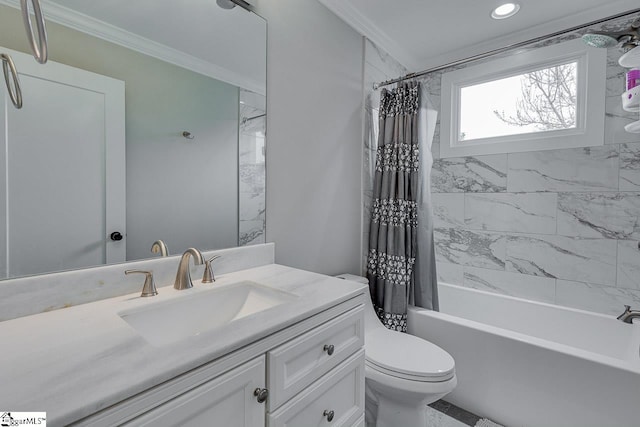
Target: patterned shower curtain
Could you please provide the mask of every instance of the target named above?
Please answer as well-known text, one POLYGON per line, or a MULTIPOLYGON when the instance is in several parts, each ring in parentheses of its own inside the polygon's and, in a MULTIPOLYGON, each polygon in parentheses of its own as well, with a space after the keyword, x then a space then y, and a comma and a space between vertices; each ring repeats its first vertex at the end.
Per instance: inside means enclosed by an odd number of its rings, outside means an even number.
POLYGON ((437 310, 437 291, 430 212, 425 206, 428 201, 428 173, 430 169, 430 148, 425 139, 426 110, 420 106, 420 83, 413 82, 404 84, 393 90, 382 89, 379 113, 379 127, 369 240, 367 272, 372 300, 378 316, 387 328, 406 332, 407 307, 409 303, 437 310))

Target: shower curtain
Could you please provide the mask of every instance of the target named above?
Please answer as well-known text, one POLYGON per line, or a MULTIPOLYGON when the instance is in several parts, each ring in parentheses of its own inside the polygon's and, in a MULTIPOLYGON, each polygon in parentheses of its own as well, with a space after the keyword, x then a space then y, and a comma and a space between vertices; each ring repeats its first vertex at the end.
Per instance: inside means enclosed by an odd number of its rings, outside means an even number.
POLYGON ((406 332, 407 305, 411 303, 426 308, 438 310, 437 283, 430 202, 430 183, 429 176, 432 162, 431 147, 437 114, 436 110, 430 106, 426 92, 418 82, 406 83, 391 91, 382 89, 379 113, 379 128, 369 234, 369 247, 367 263, 367 272, 372 300, 378 316, 387 328, 406 332))

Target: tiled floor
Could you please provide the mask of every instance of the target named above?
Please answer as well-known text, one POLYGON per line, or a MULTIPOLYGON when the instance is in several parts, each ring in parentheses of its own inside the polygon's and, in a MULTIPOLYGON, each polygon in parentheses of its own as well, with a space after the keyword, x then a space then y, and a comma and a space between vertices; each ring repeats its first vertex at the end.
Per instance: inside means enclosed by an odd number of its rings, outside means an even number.
POLYGON ((475 426, 481 418, 478 416, 443 400, 439 400, 429 405, 429 416, 434 411, 434 419, 433 426, 444 427, 460 427, 475 426))
MULTIPOLYGON (((442 400, 440 400, 429 405, 427 415, 427 427, 472 427, 481 426, 504 427, 482 418, 452 404, 442 400)), ((366 427, 371 427, 368 423, 366 427)))
POLYGON ((429 407, 428 410, 428 416, 427 427, 468 427, 468 425, 461 422, 433 408, 429 407))
POLYGON ((478 416, 452 404, 443 400, 439 400, 429 405, 428 412, 428 427, 466 427, 470 426, 477 427, 504 427, 490 420, 478 416))

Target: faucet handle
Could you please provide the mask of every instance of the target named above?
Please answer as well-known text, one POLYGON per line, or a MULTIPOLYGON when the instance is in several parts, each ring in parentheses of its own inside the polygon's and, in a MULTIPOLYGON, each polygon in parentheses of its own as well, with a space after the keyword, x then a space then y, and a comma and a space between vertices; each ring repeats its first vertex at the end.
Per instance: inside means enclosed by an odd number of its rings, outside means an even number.
POLYGON ((136 270, 126 270, 125 273, 127 275, 136 273, 145 274, 145 281, 143 287, 142 294, 141 292, 141 297, 147 297, 154 296, 158 294, 155 284, 152 271, 136 270))
POLYGON ((215 255, 209 259, 205 261, 204 275, 203 276, 202 283, 210 283, 215 282, 215 279, 212 267, 211 266, 211 262, 216 259, 221 258, 221 255, 215 255))

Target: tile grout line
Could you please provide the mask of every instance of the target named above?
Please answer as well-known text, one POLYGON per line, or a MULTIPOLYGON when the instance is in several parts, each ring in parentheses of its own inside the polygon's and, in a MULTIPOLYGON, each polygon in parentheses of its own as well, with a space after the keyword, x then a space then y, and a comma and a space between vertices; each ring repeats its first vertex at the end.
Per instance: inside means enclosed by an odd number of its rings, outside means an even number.
MULTIPOLYGON (((559 214, 560 194, 558 191, 556 194, 556 232, 555 234, 557 237, 558 233, 558 222, 559 214)), ((554 279, 554 296, 553 300, 555 304, 558 304, 558 279, 556 276, 554 279)))
POLYGON ((507 153, 506 156, 506 171, 505 175, 506 177, 505 181, 506 181, 505 189, 505 193, 509 193, 509 170, 510 172, 509 164, 509 160, 511 156, 511 153, 507 153))
MULTIPOLYGON (((618 283, 619 259, 619 254, 620 250, 619 249, 620 243, 619 239, 616 239, 615 267, 614 273, 614 284, 617 289, 618 287, 618 283)), ((617 154, 618 165, 617 169, 618 187, 618 192, 620 191, 620 187, 621 159, 621 155, 622 145, 618 143, 616 148, 617 154)))

